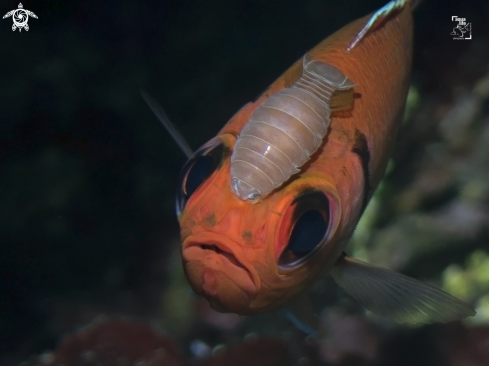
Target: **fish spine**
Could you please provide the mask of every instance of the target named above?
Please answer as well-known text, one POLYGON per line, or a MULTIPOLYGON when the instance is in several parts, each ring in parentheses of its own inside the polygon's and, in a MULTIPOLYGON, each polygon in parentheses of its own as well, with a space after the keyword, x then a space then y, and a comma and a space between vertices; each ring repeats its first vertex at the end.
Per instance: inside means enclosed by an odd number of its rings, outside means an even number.
POLYGON ((231 158, 231 184, 233 192, 241 199, 254 203, 268 195, 271 191, 283 184, 290 176, 298 172, 300 168, 320 146, 327 132, 330 122, 330 104, 333 93, 337 90, 351 89, 355 85, 336 67, 317 60, 313 60, 306 54, 303 58, 303 72, 300 78, 291 86, 282 90, 271 96, 261 105, 255 111, 242 129, 236 142, 231 158))

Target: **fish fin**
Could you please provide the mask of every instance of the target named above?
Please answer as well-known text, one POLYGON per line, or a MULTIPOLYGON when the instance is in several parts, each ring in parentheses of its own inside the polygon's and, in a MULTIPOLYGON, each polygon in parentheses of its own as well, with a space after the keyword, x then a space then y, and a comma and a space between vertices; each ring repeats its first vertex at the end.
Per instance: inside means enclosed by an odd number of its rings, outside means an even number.
POLYGON ((419 323, 448 322, 461 319, 475 315, 475 311, 471 306, 443 291, 414 279, 393 271, 371 265, 344 255, 334 265, 331 273, 337 284, 341 287, 362 305, 369 310, 399 323, 419 323))
POLYGON ((393 15, 398 11, 404 8, 412 0, 392 0, 373 14, 367 23, 357 35, 347 48, 348 51, 352 50, 364 37, 378 28, 382 24, 383 24, 386 18, 393 15))
POLYGON ((147 104, 156 116, 170 134, 174 140, 178 145, 184 154, 189 158, 193 155, 192 150, 185 139, 180 132, 176 127, 169 119, 164 111, 158 103, 143 90, 140 90, 141 95, 147 104))
POLYGON ((307 295, 308 294, 303 293, 288 303, 286 307, 283 309, 287 318, 299 329, 305 333, 310 335, 315 336, 319 335, 319 327, 320 321, 317 315, 314 314, 310 300, 307 295))

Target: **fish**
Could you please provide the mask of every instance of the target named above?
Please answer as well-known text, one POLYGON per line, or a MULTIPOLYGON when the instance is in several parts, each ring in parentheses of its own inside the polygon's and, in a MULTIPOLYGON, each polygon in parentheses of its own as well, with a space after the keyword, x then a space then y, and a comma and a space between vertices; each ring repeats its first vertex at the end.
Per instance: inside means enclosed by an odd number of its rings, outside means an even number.
POLYGON ((383 177, 401 125, 410 82, 413 42, 412 0, 393 0, 375 12, 350 23, 328 37, 298 60, 254 101, 243 106, 224 126, 217 135, 191 155, 181 172, 176 200, 176 211, 180 227, 182 262, 189 284, 196 294, 204 296, 214 310, 245 315, 262 313, 282 308, 291 308, 292 319, 308 328, 311 322, 303 310, 309 307, 303 302, 309 288, 326 275, 331 275, 339 286, 367 309, 399 323, 447 322, 475 315, 473 307, 439 289, 407 276, 354 259, 345 253, 346 246, 366 206, 383 177))

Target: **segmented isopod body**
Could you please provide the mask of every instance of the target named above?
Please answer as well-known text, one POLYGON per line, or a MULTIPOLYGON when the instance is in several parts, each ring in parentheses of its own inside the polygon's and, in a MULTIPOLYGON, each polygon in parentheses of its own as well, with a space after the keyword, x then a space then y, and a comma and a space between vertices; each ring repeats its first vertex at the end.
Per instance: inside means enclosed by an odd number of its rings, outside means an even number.
POLYGON ((354 84, 337 68, 329 64, 317 60, 313 60, 306 54, 303 58, 303 72, 300 78, 291 86, 282 90, 271 96, 260 106, 256 110, 242 129, 236 142, 231 158, 231 180, 232 190, 240 199, 254 202, 266 196, 273 190, 282 184, 303 165, 320 146, 329 127, 331 110, 330 104, 333 93, 337 90, 351 89, 354 84))

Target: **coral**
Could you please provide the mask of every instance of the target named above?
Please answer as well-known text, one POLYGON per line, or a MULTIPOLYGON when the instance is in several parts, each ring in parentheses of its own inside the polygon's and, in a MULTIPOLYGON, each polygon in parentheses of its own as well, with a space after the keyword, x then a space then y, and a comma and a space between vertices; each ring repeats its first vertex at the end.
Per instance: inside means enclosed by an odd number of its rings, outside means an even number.
POLYGON ((94 365, 101 366, 124 366, 128 365, 149 366, 179 366, 184 364, 174 341, 168 337, 158 334, 148 323, 126 319, 111 319, 99 318, 79 331, 66 337, 61 343, 58 349, 51 353, 46 353, 39 357, 39 362, 45 365, 84 366, 94 365))
POLYGON ((252 365, 257 366, 285 366, 294 365, 293 360, 290 356, 287 343, 276 339, 262 338, 246 342, 222 352, 198 363, 197 366, 248 366, 252 365))

